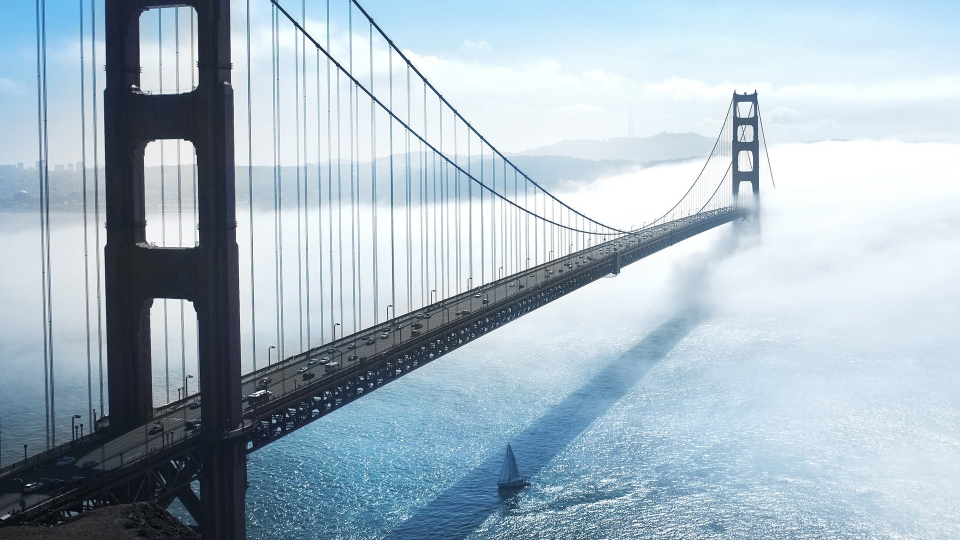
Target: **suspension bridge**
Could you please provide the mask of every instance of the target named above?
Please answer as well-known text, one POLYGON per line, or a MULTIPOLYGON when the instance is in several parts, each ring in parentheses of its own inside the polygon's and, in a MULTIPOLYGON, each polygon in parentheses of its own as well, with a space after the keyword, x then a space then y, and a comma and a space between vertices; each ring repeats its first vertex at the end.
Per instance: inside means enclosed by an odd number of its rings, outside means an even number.
POLYGON ((56 399, 55 324, 57 255, 51 247, 51 203, 45 1, 37 0, 37 175, 42 285, 45 448, 0 467, 0 526, 29 523, 55 524, 92 507, 133 502, 182 503, 207 538, 243 538, 246 455, 544 305, 683 240, 726 223, 758 220, 761 123, 756 93, 733 95, 710 155, 679 200, 640 228, 619 228, 579 212, 519 169, 459 112, 356 1, 313 3, 275 0, 109 1, 80 0, 80 125, 55 128, 76 130, 82 142, 83 271, 87 374, 86 415, 72 415, 69 441, 63 441, 56 399), (105 42, 104 86, 100 86, 96 42, 105 42), (76 418, 94 428, 78 433, 76 418))

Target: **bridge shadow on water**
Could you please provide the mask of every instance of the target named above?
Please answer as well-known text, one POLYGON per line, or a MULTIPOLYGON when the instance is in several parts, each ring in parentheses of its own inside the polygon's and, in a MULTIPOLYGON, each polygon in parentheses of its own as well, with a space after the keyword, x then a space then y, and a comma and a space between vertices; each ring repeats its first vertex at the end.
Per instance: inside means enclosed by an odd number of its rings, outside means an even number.
MULTIPOLYGON (((704 315, 694 308, 663 323, 632 348, 605 367, 583 386, 566 397, 510 441, 518 456, 521 472, 536 480, 536 475, 554 459, 565 447, 612 407, 619 400, 703 320, 704 315)), ((499 493, 496 484, 503 457, 502 451, 498 451, 389 533, 387 538, 393 540, 418 539, 427 537, 448 540, 465 538, 481 526, 488 517, 510 503, 512 495, 499 493)))

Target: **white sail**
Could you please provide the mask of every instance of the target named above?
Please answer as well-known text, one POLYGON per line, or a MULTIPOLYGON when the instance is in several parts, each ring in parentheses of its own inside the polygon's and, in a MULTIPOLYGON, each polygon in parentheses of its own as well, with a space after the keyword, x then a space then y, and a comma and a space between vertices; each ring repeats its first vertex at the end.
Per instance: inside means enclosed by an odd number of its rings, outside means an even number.
POLYGON ((512 449, 508 443, 498 482, 499 483, 504 484, 516 481, 520 479, 519 473, 515 458, 512 449))

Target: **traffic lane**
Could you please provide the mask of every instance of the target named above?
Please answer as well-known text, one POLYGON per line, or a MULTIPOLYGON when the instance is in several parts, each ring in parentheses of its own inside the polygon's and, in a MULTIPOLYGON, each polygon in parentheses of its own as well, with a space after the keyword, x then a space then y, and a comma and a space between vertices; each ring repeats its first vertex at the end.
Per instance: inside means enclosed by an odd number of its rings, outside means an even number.
MULTIPOLYGON (((23 484, 40 483, 45 484, 42 488, 35 492, 23 495, 24 501, 28 507, 39 503, 68 489, 71 481, 79 478, 88 479, 98 476, 104 472, 94 468, 81 468, 84 461, 78 460, 75 464, 59 467, 52 464, 34 468, 17 477, 23 479, 23 484), (63 481, 68 485, 53 487, 59 481, 63 481)), ((22 485, 11 478, 0 483, 0 516, 14 509, 20 510, 22 485)))
MULTIPOLYGON (((250 375, 242 383, 241 391, 245 398, 259 389, 265 389, 276 397, 295 391, 308 380, 303 379, 304 373, 313 373, 311 380, 321 380, 333 372, 326 366, 335 366, 334 371, 351 365, 350 357, 368 358, 386 351, 413 337, 409 335, 415 324, 421 324, 426 328, 417 329, 430 331, 456 320, 457 314, 466 311, 472 312, 500 301, 524 288, 538 285, 563 272, 564 268, 572 270, 586 264, 599 264, 597 260, 579 261, 575 259, 612 252, 608 246, 592 249, 578 256, 559 258, 550 265, 499 283, 485 285, 472 290, 451 303, 442 301, 437 305, 420 308, 395 319, 372 327, 336 342, 318 347, 328 349, 311 354, 299 354, 294 362, 289 359, 279 362, 275 370, 250 375), (328 355, 331 359, 329 363, 308 365, 313 359, 328 355), (417 319, 416 314, 432 311, 429 319, 417 319), (271 381, 264 387, 259 382, 268 376, 271 381), (383 334, 391 336, 383 340, 383 334), (518 286, 522 280, 523 288, 518 286), (489 303, 483 304, 485 298, 489 303)), ((244 408, 248 410, 253 407, 246 401, 244 408)))

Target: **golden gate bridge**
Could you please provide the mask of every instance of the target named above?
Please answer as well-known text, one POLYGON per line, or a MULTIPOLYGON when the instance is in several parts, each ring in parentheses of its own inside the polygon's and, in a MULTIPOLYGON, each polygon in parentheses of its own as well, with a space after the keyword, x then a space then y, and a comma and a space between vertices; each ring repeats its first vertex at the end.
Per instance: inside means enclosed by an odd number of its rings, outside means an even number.
POLYGON ((165 506, 179 499, 207 538, 243 538, 247 453, 262 447, 521 316, 680 241, 729 222, 755 222, 759 217, 761 119, 756 94, 734 93, 709 157, 682 197, 640 228, 620 227, 576 210, 523 172, 450 103, 357 1, 314 3, 272 0, 104 1, 104 35, 97 35, 97 0, 80 1, 80 126, 48 126, 46 2, 37 0, 37 175, 42 285, 45 448, 0 468, 0 525, 60 522, 87 508, 149 500, 165 506), (76 129, 83 145, 83 259, 84 279, 88 411, 71 417, 70 441, 59 441, 55 381, 56 292, 52 278, 60 262, 51 246, 50 129, 76 129), (96 42, 105 42, 105 86, 99 87, 96 42), (68 477, 28 493, 24 487, 46 476, 68 477), (76 418, 95 428, 82 435, 76 431, 76 418), (159 174, 147 175, 150 160, 159 162, 159 174), (245 228, 238 224, 238 201, 245 212, 245 228))

